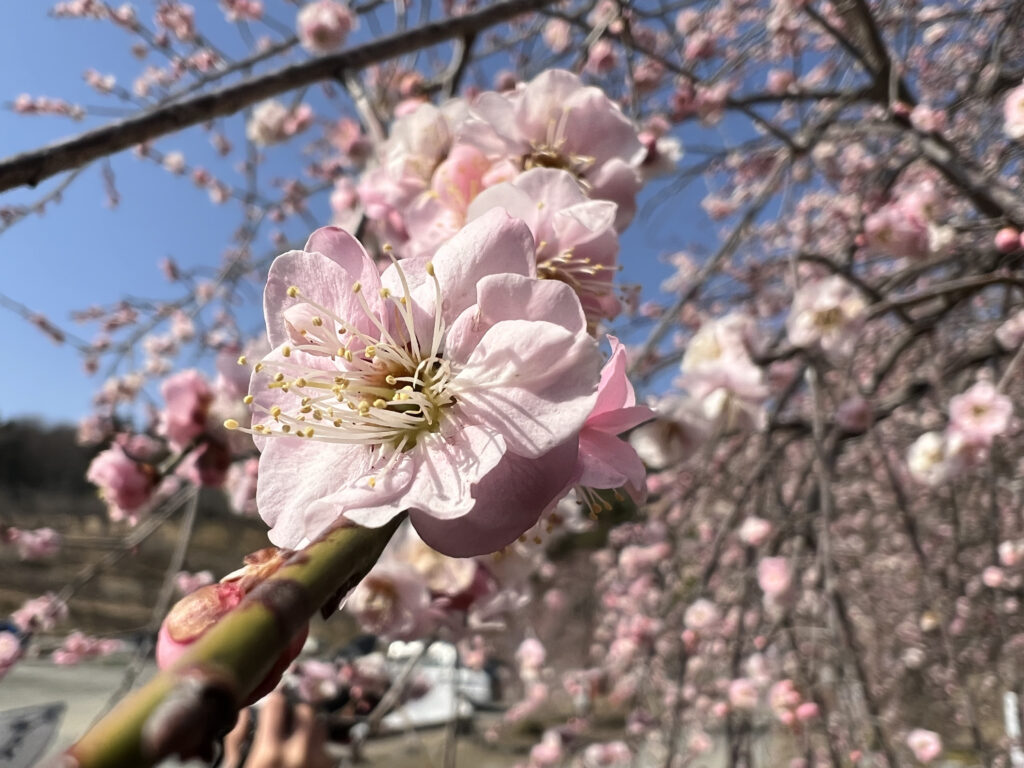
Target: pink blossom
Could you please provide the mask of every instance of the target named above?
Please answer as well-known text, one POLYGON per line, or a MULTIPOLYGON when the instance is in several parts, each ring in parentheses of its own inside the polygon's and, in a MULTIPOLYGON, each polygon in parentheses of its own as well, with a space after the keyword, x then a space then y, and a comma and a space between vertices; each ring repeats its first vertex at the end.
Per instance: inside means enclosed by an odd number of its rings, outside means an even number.
POLYGON ((995 337, 998 343, 1007 351, 1016 351, 1024 342, 1024 309, 1018 311, 1000 325, 995 332, 995 337))
POLYGON ((123 649, 124 645, 122 641, 115 639, 90 637, 78 631, 69 634, 64 640, 60 648, 54 650, 51 657, 54 663, 61 666, 68 666, 77 664, 84 660, 109 655, 123 649))
POLYGON ((803 347, 819 345, 826 354, 848 356, 853 350, 858 333, 864 323, 866 303, 859 292, 841 276, 834 275, 822 280, 805 282, 796 293, 786 325, 789 339, 794 346, 803 347))
POLYGON ((98 454, 91 462, 86 476, 89 481, 99 487, 100 494, 109 507, 112 519, 116 521, 127 518, 133 520, 137 515, 149 502, 155 489, 155 472, 151 466, 129 456, 120 444, 115 443, 108 449, 98 454))
POLYGON ((333 0, 317 0, 302 7, 297 16, 297 24, 299 39, 304 48, 315 54, 329 53, 341 47, 350 33, 357 27, 357 19, 347 4, 333 0))
POLYGON ((932 486, 940 485, 958 472, 963 467, 963 458, 959 450, 959 441, 950 441, 945 434, 933 431, 922 434, 911 446, 907 455, 908 468, 912 477, 919 482, 932 486))
POLYGON ((612 741, 614 742, 592 744, 583 751, 583 768, 626 768, 632 763, 632 754, 626 744, 621 741, 612 741))
POLYGON ((621 231, 631 221, 636 209, 635 196, 640 187, 639 167, 645 155, 636 127, 600 89, 584 85, 575 74, 562 70, 548 70, 514 92, 503 94, 490 92, 481 94, 472 104, 470 117, 459 132, 460 139, 476 146, 494 162, 505 159, 526 170, 536 167, 560 168, 571 172, 587 186, 591 197, 617 203, 616 228, 621 231))
POLYGON ((155 18, 156 24, 169 32, 182 42, 189 42, 195 39, 195 12, 193 6, 183 3, 166 1, 160 3, 157 9, 155 18))
POLYGON ((941 737, 935 732, 923 729, 914 729, 907 735, 906 744, 918 761, 926 764, 931 762, 941 755, 943 748, 941 737))
MULTIPOLYGON (((402 255, 432 255, 440 245, 449 239, 473 216, 469 215, 470 205, 484 187, 485 177, 492 166, 484 154, 474 147, 466 145, 455 145, 435 169, 430 180, 430 188, 412 201, 406 210, 404 218, 410 241, 402 255)), ((509 211, 514 215, 519 215, 514 211, 509 211)))
POLYGON ((533 239, 526 225, 495 210, 469 224, 439 250, 431 262, 408 258, 380 273, 357 241, 343 231, 326 228, 314 233, 304 250, 284 254, 272 264, 265 295, 268 333, 274 348, 253 376, 255 437, 261 451, 259 509, 271 526, 271 541, 295 548, 345 518, 362 525, 381 526, 405 509, 424 541, 445 554, 463 556, 494 551, 516 539, 565 491, 575 463, 579 432, 597 397, 599 355, 574 292, 562 282, 536 280, 533 239))
POLYGON ((562 738, 556 730, 549 729, 545 731, 540 742, 531 748, 529 759, 529 768, 546 768, 560 765, 564 754, 562 738))
POLYGON ((759 690, 753 681, 748 678, 740 678, 730 681, 728 688, 728 697, 730 705, 735 709, 745 711, 753 711, 757 706, 759 699, 759 690))
POLYGON ((555 53, 562 53, 568 49, 571 41, 571 27, 568 21, 556 18, 553 18, 546 22, 542 34, 543 39, 546 45, 555 53))
POLYGON ((935 249, 931 240, 936 215, 942 202, 937 186, 933 182, 927 181, 900 191, 894 200, 864 218, 864 232, 867 245, 874 250, 897 256, 920 258, 926 257, 935 249))
POLYGON ((753 334, 753 321, 745 315, 731 314, 719 319, 705 322, 688 344, 680 366, 682 374, 681 382, 688 391, 701 402, 705 416, 710 419, 721 419, 727 426, 746 427, 758 427, 764 420, 763 403, 769 393, 762 370, 754 363, 750 355, 750 347, 753 334))
POLYGON ((520 644, 515 654, 516 661, 519 665, 521 675, 525 672, 532 674, 536 674, 544 665, 546 658, 546 651, 544 646, 540 641, 535 638, 526 638, 520 644))
POLYGON ((704 598, 700 598, 692 603, 687 609, 684 616, 684 624, 689 629, 697 631, 707 629, 719 621, 720 617, 717 607, 710 601, 704 598))
POLYGON ((618 267, 619 240, 615 231, 616 205, 608 201, 590 200, 569 172, 557 169, 535 168, 518 175, 514 180, 493 186, 480 193, 468 207, 467 217, 470 221, 494 207, 504 208, 513 216, 524 220, 533 234, 536 245, 537 271, 539 277, 560 280, 572 286, 577 293, 589 320, 594 323, 602 319, 612 320, 622 311, 613 286, 618 267))
POLYGON ((11 614, 11 621, 23 632, 48 631, 54 629, 57 624, 67 618, 68 610, 66 603, 51 592, 47 592, 46 594, 26 601, 22 606, 11 614))
POLYGON ((1024 138, 1024 85, 1020 85, 1007 93, 1004 103, 1004 131, 1007 136, 1015 141, 1024 138))
POLYGON ((950 430, 970 445, 988 446, 995 437, 1007 432, 1013 411, 1012 403, 1008 397, 998 392, 993 384, 987 381, 980 381, 962 394, 951 398, 949 407, 950 417, 950 430))
POLYGON ((159 432, 166 437, 173 447, 179 450, 185 447, 205 431, 208 411, 213 399, 213 393, 204 375, 195 369, 188 369, 173 375, 165 380, 161 386, 161 393, 165 402, 165 407, 161 414, 159 432))
POLYGON ((738 536, 743 543, 749 546, 758 547, 765 543, 773 531, 773 526, 769 521, 755 516, 746 517, 738 530, 738 536))
POLYGON ((757 571, 758 579, 758 584, 767 597, 777 599, 785 595, 789 590, 792 584, 792 573, 788 561, 783 557, 766 557, 759 562, 757 571))
POLYGON ((618 63, 618 55, 611 40, 606 37, 602 37, 589 46, 585 70, 596 75, 605 75, 612 71, 618 63))
POLYGON ((28 530, 10 529, 8 533, 9 538, 16 548, 19 558, 27 561, 51 558, 59 552, 62 541, 60 534, 52 528, 45 527, 40 529, 28 530))
POLYGON ((380 227, 386 240, 401 243, 408 239, 405 221, 406 211, 420 195, 430 190, 435 171, 448 155, 451 149, 455 133, 466 117, 468 106, 464 100, 452 100, 439 107, 426 103, 419 103, 414 110, 398 118, 392 127, 389 137, 380 148, 377 166, 364 173, 359 183, 359 194, 367 216, 380 227))
POLYGON ((257 146, 267 146, 281 142, 308 128, 312 121, 313 114, 310 105, 301 104, 291 110, 278 100, 266 100, 256 105, 253 109, 246 127, 246 137, 257 146))

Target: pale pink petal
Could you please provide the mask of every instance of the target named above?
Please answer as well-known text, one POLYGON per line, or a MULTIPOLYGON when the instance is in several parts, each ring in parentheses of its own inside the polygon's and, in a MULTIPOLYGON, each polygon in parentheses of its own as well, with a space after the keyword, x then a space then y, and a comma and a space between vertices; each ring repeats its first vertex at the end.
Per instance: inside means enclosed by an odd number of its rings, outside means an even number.
POLYGON ((574 439, 558 446, 547 454, 535 459, 527 459, 507 452, 497 467, 475 486, 473 493, 475 505, 471 513, 453 520, 440 520, 414 510, 410 514, 411 522, 425 542, 439 551, 454 557, 468 557, 494 552, 513 542, 536 522, 544 510, 559 499, 568 489, 576 463, 577 443, 574 439))
POLYGON ((497 323, 486 332, 453 384, 458 384, 459 409, 470 422, 486 426, 504 435, 511 451, 532 458, 547 453, 581 427, 595 403, 599 355, 593 340, 549 322, 511 320, 497 323))
POLYGON ((618 488, 628 484, 642 489, 645 480, 646 470, 631 445, 613 434, 593 429, 585 429, 580 433, 579 448, 579 462, 583 471, 576 483, 582 486, 598 489, 618 488))

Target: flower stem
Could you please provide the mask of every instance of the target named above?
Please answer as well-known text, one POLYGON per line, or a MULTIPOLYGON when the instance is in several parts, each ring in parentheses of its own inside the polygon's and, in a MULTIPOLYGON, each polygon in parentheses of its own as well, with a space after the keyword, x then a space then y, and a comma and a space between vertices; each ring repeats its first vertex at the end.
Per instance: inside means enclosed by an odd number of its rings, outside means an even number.
POLYGON ((150 766, 174 754, 186 757, 211 755, 214 741, 233 725, 239 706, 268 673, 293 636, 321 606, 329 608, 360 581, 374 565, 404 516, 381 528, 342 527, 330 531, 295 555, 204 635, 171 669, 159 672, 147 685, 125 699, 66 752, 62 764, 90 768, 150 766))

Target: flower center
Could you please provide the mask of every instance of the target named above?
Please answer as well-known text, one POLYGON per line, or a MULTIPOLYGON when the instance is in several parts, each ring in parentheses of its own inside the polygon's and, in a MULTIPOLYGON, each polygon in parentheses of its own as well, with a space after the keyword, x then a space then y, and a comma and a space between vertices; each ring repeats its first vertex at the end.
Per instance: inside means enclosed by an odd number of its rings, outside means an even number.
MULTIPOLYGON (((351 286, 365 315, 376 330, 371 334, 358 327, 353 319, 343 318, 303 294, 296 285, 288 289, 289 296, 305 301, 299 316, 305 321, 291 327, 292 336, 301 343, 279 347, 281 358, 267 358, 255 367, 271 374, 267 388, 291 397, 275 397, 275 406, 253 405, 266 416, 250 431, 267 436, 287 435, 333 443, 362 444, 379 452, 378 459, 396 461, 399 454, 412 448, 423 434, 440 431, 445 411, 457 401, 451 387, 453 371, 441 348, 445 324, 436 314, 430 340, 423 341, 417 338, 408 283, 401 267, 395 263, 405 294, 399 298, 381 288, 382 310, 371 309, 358 282, 351 286), (301 364, 295 350, 319 358, 328 357, 334 363, 328 369, 301 364), (389 316, 395 317, 398 323, 388 324, 389 316)), ((431 263, 426 268, 435 285, 436 312, 440 311, 443 297, 431 263)), ((237 423, 226 423, 227 428, 238 428, 237 423)))

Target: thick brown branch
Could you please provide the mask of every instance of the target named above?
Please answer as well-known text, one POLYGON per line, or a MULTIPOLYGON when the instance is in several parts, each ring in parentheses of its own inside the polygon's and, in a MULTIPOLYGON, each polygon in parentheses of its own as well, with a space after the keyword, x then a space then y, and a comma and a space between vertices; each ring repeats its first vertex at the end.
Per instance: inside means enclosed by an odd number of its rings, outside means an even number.
POLYGON ((183 101, 166 105, 59 142, 0 161, 0 191, 24 185, 34 186, 57 173, 78 167, 90 161, 215 118, 232 114, 261 100, 323 80, 333 80, 346 71, 358 69, 441 42, 470 35, 481 30, 550 4, 554 0, 506 0, 470 14, 424 25, 408 31, 372 41, 336 54, 289 66, 183 101))

